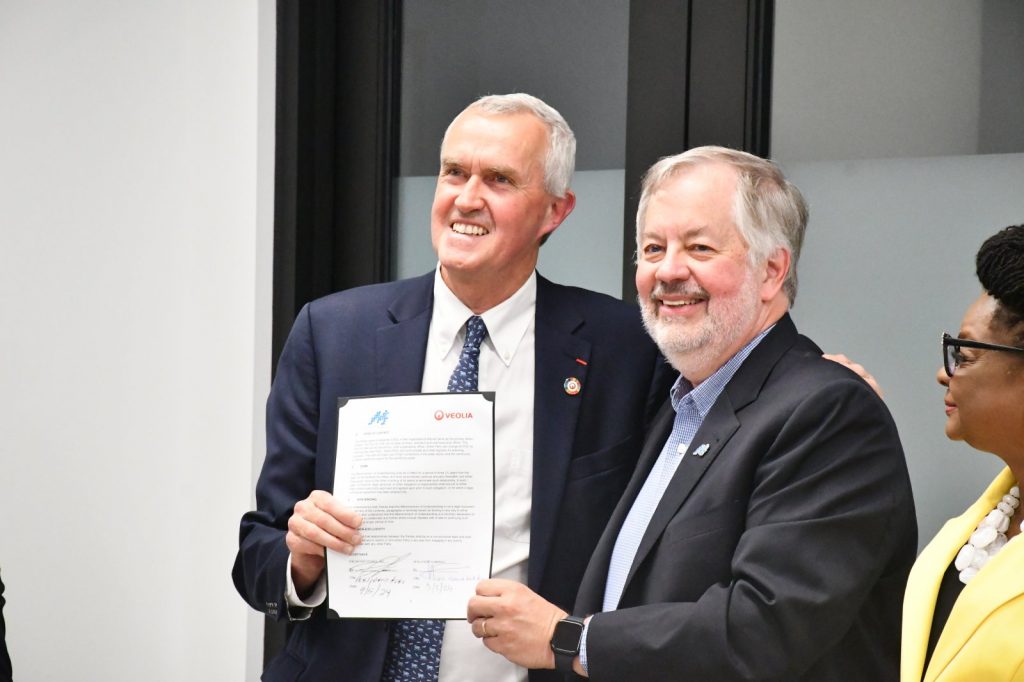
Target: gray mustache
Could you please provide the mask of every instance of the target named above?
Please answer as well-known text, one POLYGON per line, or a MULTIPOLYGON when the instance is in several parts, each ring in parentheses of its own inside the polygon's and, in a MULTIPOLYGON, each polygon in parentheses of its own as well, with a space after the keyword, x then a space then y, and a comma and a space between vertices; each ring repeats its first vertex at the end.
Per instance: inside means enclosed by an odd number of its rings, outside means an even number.
POLYGON ((708 298, 707 292, 701 287, 694 287, 684 283, 658 283, 649 296, 651 300, 661 298, 667 295, 678 296, 701 297, 708 298))

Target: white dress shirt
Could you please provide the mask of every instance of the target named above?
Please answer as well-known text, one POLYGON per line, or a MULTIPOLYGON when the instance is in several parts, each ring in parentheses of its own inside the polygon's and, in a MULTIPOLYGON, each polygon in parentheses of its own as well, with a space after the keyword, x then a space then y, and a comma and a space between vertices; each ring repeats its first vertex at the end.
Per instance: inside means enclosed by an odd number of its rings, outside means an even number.
MULTIPOLYGON (((478 390, 495 392, 495 526, 492 576, 526 583, 529 548, 532 489, 536 276, 534 272, 518 291, 499 305, 481 314, 488 331, 480 352, 478 390)), ((451 374, 457 366, 465 334, 465 322, 473 313, 445 285, 438 272, 435 276, 433 313, 429 331, 422 386, 424 392, 445 392, 451 374)), ((528 672, 489 650, 472 633, 467 620, 452 620, 447 622, 441 654, 439 682, 459 682, 483 680, 498 682, 525 682, 528 672)))
MULTIPOLYGON (((481 315, 487 328, 487 336, 482 344, 479 359, 478 391, 495 391, 495 520, 492 577, 526 583, 530 536, 530 517, 532 494, 535 340, 536 277, 535 271, 513 296, 481 315)), ((457 366, 465 335, 465 323, 474 313, 459 300, 444 282, 437 269, 434 280, 434 301, 421 386, 422 392, 445 392, 451 375, 457 366)), ((527 671, 490 651, 472 633, 467 620, 449 620, 446 625, 440 661, 440 682, 463 682, 481 680, 497 682, 527 682, 527 671)), ((292 584, 289 558, 286 596, 292 618, 303 619, 327 597, 323 575, 311 595, 304 600, 299 599, 292 584)))

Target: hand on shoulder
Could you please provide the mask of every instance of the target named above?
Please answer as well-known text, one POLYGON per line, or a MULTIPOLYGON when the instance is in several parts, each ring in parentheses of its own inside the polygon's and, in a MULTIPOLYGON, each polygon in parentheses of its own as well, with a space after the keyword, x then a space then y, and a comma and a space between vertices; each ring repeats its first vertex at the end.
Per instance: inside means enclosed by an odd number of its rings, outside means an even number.
POLYGON ((825 353, 822 357, 837 363, 846 367, 862 378, 877 393, 880 398, 884 399, 884 393, 877 381, 863 366, 851 360, 843 354, 829 354, 825 353))

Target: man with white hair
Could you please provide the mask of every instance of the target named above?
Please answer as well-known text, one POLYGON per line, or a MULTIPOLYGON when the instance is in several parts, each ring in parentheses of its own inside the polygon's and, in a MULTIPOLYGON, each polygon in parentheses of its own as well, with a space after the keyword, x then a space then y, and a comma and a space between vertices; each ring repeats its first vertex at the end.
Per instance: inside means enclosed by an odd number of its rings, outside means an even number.
POLYGON ((823 357, 815 344, 798 333, 788 313, 797 291, 796 267, 807 219, 805 201, 774 164, 747 153, 707 146, 661 160, 645 176, 637 220, 637 285, 645 326, 680 376, 650 432, 636 472, 600 540, 583 579, 572 616, 520 584, 502 580, 482 581, 467 609, 475 633, 491 649, 526 667, 569 671, 598 680, 740 680, 897 680, 902 591, 917 549, 915 514, 906 466, 895 425, 882 401, 860 377, 823 357))
MULTIPOLYGON (((267 410, 267 455, 256 490, 257 509, 243 516, 233 581, 249 605, 275 618, 296 621, 284 652, 268 665, 263 680, 345 680, 351 682, 415 679, 525 682, 528 672, 479 646, 466 621, 326 620, 324 612, 324 548, 349 554, 361 540, 359 515, 332 494, 339 396, 468 390, 464 381, 455 387, 451 379, 473 375, 470 390, 495 391, 495 512, 492 575, 529 585, 551 602, 570 608, 588 559, 635 466, 646 425, 671 380, 634 307, 605 295, 550 283, 535 271, 540 246, 572 210, 576 199, 570 189, 576 140, 560 113, 533 96, 516 94, 481 98, 455 117, 444 137, 431 219, 432 242, 440 261, 435 271, 417 278, 341 292, 310 303, 300 312, 280 358, 267 410)), ((532 682, 561 676, 536 670, 532 682)))

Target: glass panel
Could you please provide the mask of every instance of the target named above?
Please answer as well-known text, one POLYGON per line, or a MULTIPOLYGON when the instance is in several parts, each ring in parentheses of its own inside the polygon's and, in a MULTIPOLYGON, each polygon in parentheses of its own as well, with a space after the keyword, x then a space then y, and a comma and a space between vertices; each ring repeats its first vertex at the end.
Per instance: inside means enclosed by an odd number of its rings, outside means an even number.
POLYGON ((1024 126, 1019 125, 1024 107, 1024 3, 1014 0, 902 0, 898 4, 880 0, 853 3, 836 0, 788 0, 777 3, 774 60, 772 146, 774 156, 787 161, 808 161, 1024 152, 1024 126))
POLYGON ((773 85, 772 153, 810 202, 811 219, 800 267, 801 291, 793 314, 802 330, 830 352, 843 352, 862 363, 879 379, 900 430, 914 486, 923 545, 945 521, 973 502, 1001 466, 1000 460, 944 438, 943 390, 934 381, 941 369, 934 342, 944 330, 955 334, 965 309, 979 293, 972 260, 982 241, 1002 227, 1024 221, 1024 68, 1024 3, 1008 0, 909 0, 848 3, 844 0, 787 0, 777 3, 773 85))
POLYGON ((617 297, 621 295, 628 17, 629 4, 620 0, 581 0, 553 3, 542 0, 524 0, 514 3, 474 0, 420 0, 403 4, 403 18, 400 175, 397 180, 398 222, 396 274, 403 278, 430 270, 437 261, 430 244, 429 214, 438 167, 438 152, 445 129, 457 113, 480 95, 524 91, 542 98, 562 113, 578 137, 577 168, 573 182, 578 207, 542 248, 538 270, 550 279, 604 292, 617 297))

